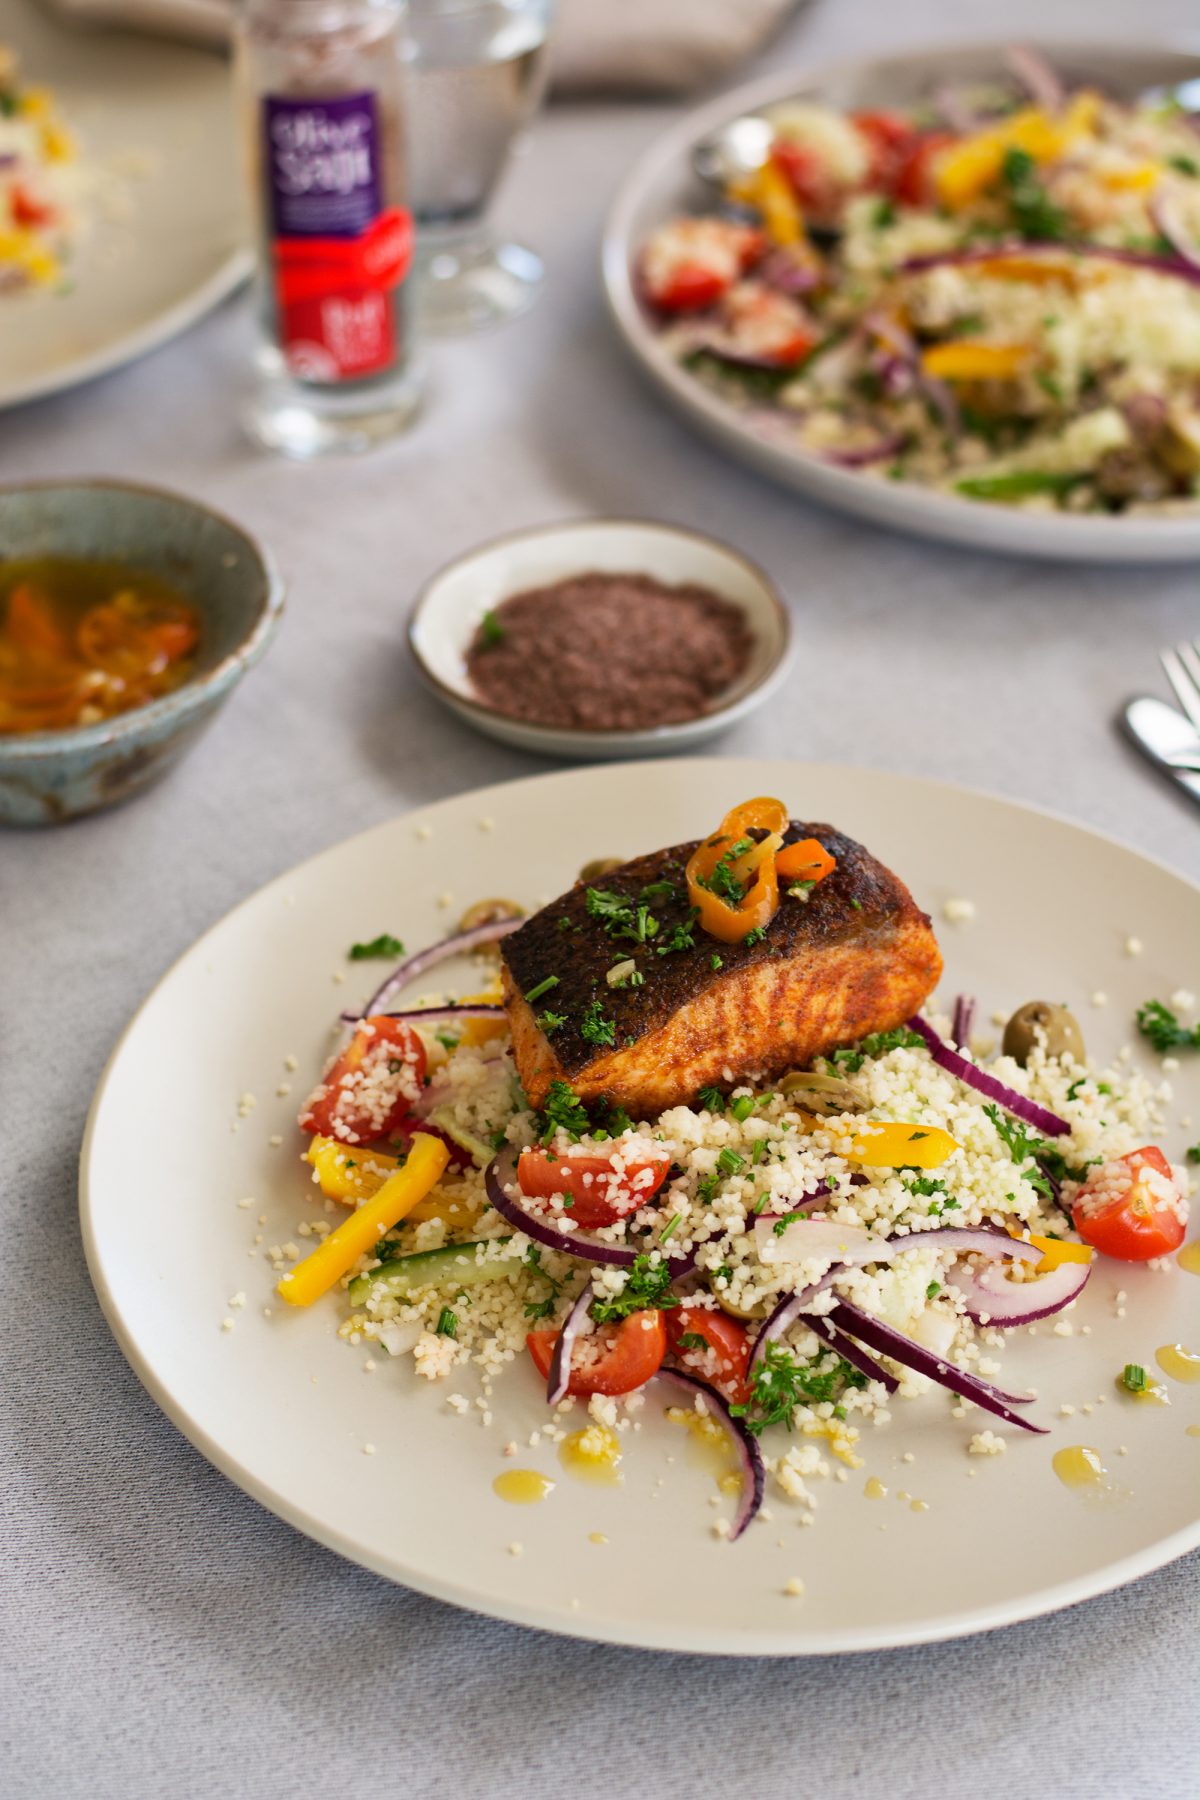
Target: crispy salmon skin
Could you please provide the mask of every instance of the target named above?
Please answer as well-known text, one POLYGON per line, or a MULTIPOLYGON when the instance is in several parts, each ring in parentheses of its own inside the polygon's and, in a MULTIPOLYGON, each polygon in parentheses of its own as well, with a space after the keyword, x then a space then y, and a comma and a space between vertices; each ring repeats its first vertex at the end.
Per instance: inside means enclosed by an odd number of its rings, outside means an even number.
POLYGON ((505 995, 519 1076, 533 1106, 543 1106, 552 1081, 565 1080, 585 1101, 605 1101, 643 1119, 696 1096, 700 1088, 755 1077, 770 1079, 873 1032, 896 1028, 920 1006, 939 980, 943 961, 930 923, 902 882, 859 844, 825 823, 791 823, 786 841, 817 837, 838 863, 804 902, 786 895, 759 942, 722 944, 693 923, 684 872, 696 842, 664 849, 622 864, 592 890, 580 884, 530 918, 501 944, 505 995), (617 986, 607 982, 609 969, 633 962, 617 986))

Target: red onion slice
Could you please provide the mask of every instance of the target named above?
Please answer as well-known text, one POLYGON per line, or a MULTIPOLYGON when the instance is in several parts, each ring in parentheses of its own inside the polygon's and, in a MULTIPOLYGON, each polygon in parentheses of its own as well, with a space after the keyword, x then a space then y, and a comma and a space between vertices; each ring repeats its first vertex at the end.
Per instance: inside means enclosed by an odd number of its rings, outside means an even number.
POLYGON ((952 1046, 960 1052, 968 1049, 975 1009, 974 997, 967 995, 959 995, 955 1002, 951 1035, 952 1046))
POLYGON ((780 1300, 761 1327, 754 1343, 747 1367, 748 1378, 752 1375, 771 1342, 783 1336, 809 1306, 814 1298, 829 1286, 838 1271, 831 1268, 820 1280, 780 1300))
POLYGON ((996 261, 1015 256, 1045 255, 1052 260, 1066 256, 1105 260, 1181 279, 1193 285, 1200 285, 1200 268, 1181 256, 1168 256, 1091 242, 1062 243, 1056 240, 1018 239, 982 247, 974 246, 913 257, 898 265, 897 274, 919 274, 943 266, 959 266, 996 261))
MULTIPOLYGON (((539 1244, 584 1261, 623 1267, 631 1267, 638 1256, 657 1248, 651 1241, 636 1245, 612 1243, 582 1230, 560 1231, 550 1217, 530 1208, 517 1180, 518 1152, 511 1147, 498 1153, 485 1170, 485 1185, 490 1204, 513 1227, 539 1244)), ((673 1282, 681 1280, 695 1269, 699 1246, 694 1246, 682 1256, 666 1258, 673 1282)))
POLYGON ((859 1344, 843 1332, 824 1315, 810 1315, 806 1321, 807 1325, 845 1360, 869 1378, 882 1384, 889 1394, 895 1393, 899 1385, 898 1381, 859 1344))
POLYGON ((1200 250, 1180 222, 1174 200, 1170 193, 1159 190, 1152 195, 1148 208, 1152 222, 1161 235, 1170 243, 1179 257, 1192 268, 1200 270, 1200 250))
POLYGON ((497 1212, 516 1229, 543 1246, 589 1261, 615 1266, 631 1267, 638 1253, 632 1246, 616 1244, 596 1238, 584 1231, 560 1231, 550 1217, 528 1208, 517 1180, 518 1153, 511 1148, 499 1153, 485 1170, 485 1182, 488 1199, 497 1212))
POLYGON ((919 1014, 906 1021, 907 1026, 924 1039, 932 1057, 937 1063, 966 1084, 1003 1106, 1006 1110, 1040 1130, 1044 1135, 1056 1137, 1070 1134, 1071 1128, 1068 1123, 1036 1102, 1010 1088, 947 1045, 919 1014))
POLYGON ((1009 1395, 978 1376, 968 1374, 849 1301, 839 1300, 830 1315, 834 1323, 878 1352, 895 1360, 1010 1423, 1033 1433, 1044 1434, 1046 1429, 1033 1424, 1012 1410, 1013 1406, 1032 1404, 1033 1397, 1009 1395))
MULTIPOLYGON (((814 1260, 829 1253, 839 1267, 853 1267, 871 1263, 889 1263, 906 1252, 931 1248, 954 1250, 958 1254, 977 1252, 988 1256, 1037 1262, 1042 1253, 1034 1246, 995 1227, 935 1227, 887 1237, 874 1236, 860 1226, 840 1226, 829 1220, 795 1221, 774 1241, 785 1248, 791 1243, 801 1251, 793 1260, 814 1260), (803 1235, 813 1226, 822 1234, 807 1240, 803 1235), (846 1253, 838 1254, 834 1239, 840 1237, 846 1253), (806 1243, 811 1241, 813 1248, 805 1254, 806 1243)), ((756 1221, 756 1238, 767 1238, 760 1228, 767 1224, 773 1238, 773 1229, 765 1215, 756 1221)), ((760 1242, 759 1259, 767 1264, 776 1259, 765 1256, 760 1242)))
MULTIPOLYGON (((473 1003, 463 1003, 411 1009, 381 1013, 373 1009, 370 1017, 385 1017, 415 1024, 434 1021, 480 1019, 500 1019, 506 1016, 506 1010, 501 1004, 473 1003)), ((360 1018, 354 1014, 342 1014, 346 1023, 358 1023, 360 1018)))
POLYGON ((1091 1262, 1066 1261, 1041 1276, 1025 1282, 1010 1282, 997 1264, 989 1264, 980 1269, 966 1265, 956 1266, 947 1273, 946 1282, 964 1297, 967 1313, 974 1321, 1002 1327, 1031 1323, 1057 1313, 1078 1297, 1091 1275, 1091 1262))
POLYGON ((554 1407, 566 1396, 570 1378, 572 1353, 575 1341, 585 1323, 593 1292, 593 1280, 590 1272, 582 1289, 565 1318, 554 1346, 547 1381, 547 1403, 554 1407))
POLYGON ((1009 68, 1038 108, 1053 115, 1061 109, 1065 96, 1063 82, 1042 54, 1025 45, 1012 45, 1005 50, 1005 59, 1009 68))
POLYGON ((854 449, 832 450, 822 453, 821 460, 832 465, 849 469, 865 467, 890 459, 904 450, 908 437, 903 433, 895 433, 880 438, 873 444, 854 449))
POLYGON ((761 1508, 765 1490, 765 1470, 761 1450, 755 1437, 731 1412, 728 1402, 715 1387, 703 1379, 677 1367, 664 1365, 657 1373, 704 1395, 707 1405, 727 1431, 737 1451, 742 1468, 742 1485, 737 1507, 729 1536, 731 1543, 739 1538, 761 1508))
POLYGON ((469 930, 456 933, 402 960, 368 1000, 360 1014, 342 1014, 347 1023, 355 1023, 361 1017, 386 1011, 392 999, 408 984, 441 962, 459 954, 465 954, 508 935, 524 923, 524 919, 506 919, 480 925, 469 930))

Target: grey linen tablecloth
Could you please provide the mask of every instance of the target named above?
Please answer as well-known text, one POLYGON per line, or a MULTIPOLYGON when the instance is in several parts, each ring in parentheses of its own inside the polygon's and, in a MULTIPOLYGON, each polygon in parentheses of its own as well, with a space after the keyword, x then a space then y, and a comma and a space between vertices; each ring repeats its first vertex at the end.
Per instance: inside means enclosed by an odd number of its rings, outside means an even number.
MULTIPOLYGON (((68 829, 0 838, 0 1430, 0 1793, 68 1799, 399 1792, 416 1796, 706 1795, 903 1797, 994 1792, 1008 1800, 1194 1800, 1200 1785, 1196 1557, 1060 1616, 942 1646, 806 1663, 689 1660, 562 1641, 462 1614, 365 1574, 281 1525, 207 1466, 145 1396, 109 1336, 87 1282, 75 1216, 75 1158, 93 1086, 115 1037, 146 990, 196 936, 259 884, 320 847, 407 808, 536 766, 461 729, 416 685, 399 628, 415 586, 446 558, 490 533, 575 513, 646 513, 708 528, 749 550, 774 572, 794 606, 801 655, 789 689, 724 743, 728 753, 825 758, 945 777, 1053 806, 1200 875, 1200 817, 1137 761, 1109 724, 1130 687, 1156 684, 1154 649, 1198 628, 1196 573, 1060 568, 939 550, 819 511, 730 465, 693 439, 640 388, 605 323, 596 282, 596 241, 607 197, 629 162, 674 115, 666 108, 552 110, 505 189, 502 214, 548 254, 549 288, 537 313, 498 336, 438 349, 428 418, 410 440, 367 461, 303 470, 255 457, 232 424, 249 330, 243 301, 133 369, 0 422, 0 478, 96 473, 163 480, 228 508, 266 536, 291 582, 290 612, 275 649, 170 783, 122 811, 68 829)), ((844 0, 815 9, 772 54, 813 60, 956 35, 1091 31, 1165 37, 1195 23, 1189 0, 1017 0, 1007 6, 844 0)), ((1036 1517, 979 1554, 1017 1557, 1036 1517)))

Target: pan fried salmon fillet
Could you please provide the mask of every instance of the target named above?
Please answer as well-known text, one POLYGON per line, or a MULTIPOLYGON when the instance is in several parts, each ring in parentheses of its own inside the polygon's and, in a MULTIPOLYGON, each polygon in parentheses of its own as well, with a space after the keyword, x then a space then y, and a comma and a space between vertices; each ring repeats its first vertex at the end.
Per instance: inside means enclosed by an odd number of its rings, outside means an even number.
POLYGON ((629 861, 604 878, 599 901, 581 884, 525 922, 500 947, 516 1066, 532 1105, 543 1107, 552 1081, 565 1080, 584 1101, 604 1100, 642 1119, 694 1098, 700 1088, 756 1077, 770 1079, 873 1032, 896 1028, 921 1006, 940 978, 943 961, 930 923, 903 883, 859 844, 824 823, 791 823, 785 841, 817 838, 836 859, 837 867, 813 889, 806 903, 785 895, 760 942, 722 944, 691 922, 684 868, 697 843, 682 844, 629 861), (609 985, 606 972, 621 962, 634 963, 619 985, 609 985))

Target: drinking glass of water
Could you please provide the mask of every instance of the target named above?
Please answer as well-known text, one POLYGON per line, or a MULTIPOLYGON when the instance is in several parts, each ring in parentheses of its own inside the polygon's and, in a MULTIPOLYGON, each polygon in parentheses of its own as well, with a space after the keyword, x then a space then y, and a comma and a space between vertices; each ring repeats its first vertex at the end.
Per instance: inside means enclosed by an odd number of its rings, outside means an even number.
POLYGON ((409 173, 413 210, 417 221, 415 302, 420 323, 428 332, 467 332, 520 314, 533 303, 544 275, 540 258, 521 244, 496 241, 485 225, 486 212, 515 140, 539 103, 545 83, 547 39, 552 0, 410 0, 408 12, 410 51, 409 173))

